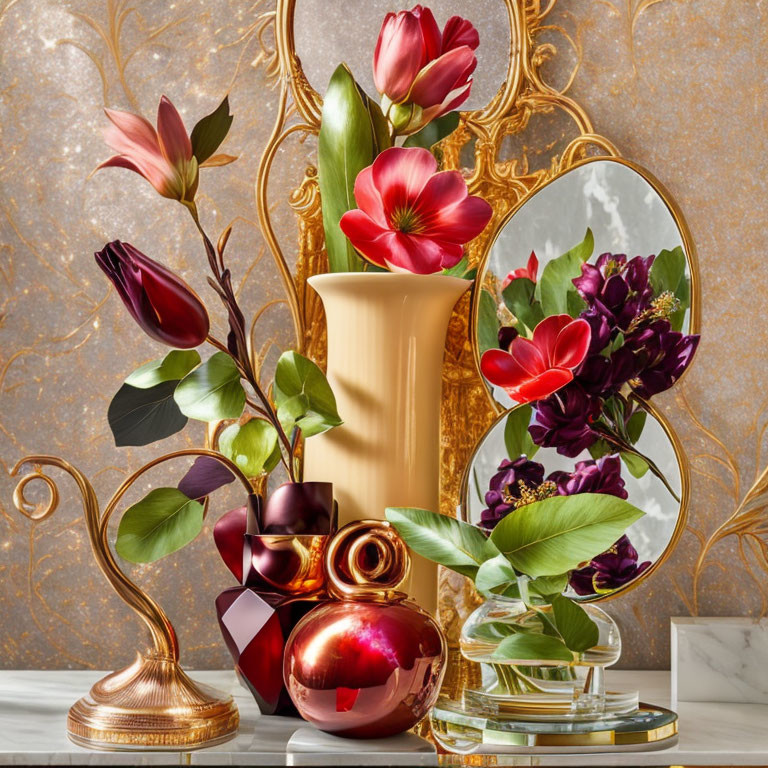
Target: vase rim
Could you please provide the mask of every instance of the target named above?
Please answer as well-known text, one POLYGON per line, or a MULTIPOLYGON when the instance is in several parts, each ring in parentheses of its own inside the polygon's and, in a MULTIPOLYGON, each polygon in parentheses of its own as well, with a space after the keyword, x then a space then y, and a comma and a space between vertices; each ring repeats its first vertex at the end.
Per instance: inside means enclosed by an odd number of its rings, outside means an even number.
POLYGON ((409 273, 371 272, 342 272, 337 273, 325 273, 312 276, 307 281, 317 294, 324 298, 334 295, 370 297, 401 296, 441 298, 453 304, 472 286, 472 281, 449 275, 438 274, 425 275, 409 273))

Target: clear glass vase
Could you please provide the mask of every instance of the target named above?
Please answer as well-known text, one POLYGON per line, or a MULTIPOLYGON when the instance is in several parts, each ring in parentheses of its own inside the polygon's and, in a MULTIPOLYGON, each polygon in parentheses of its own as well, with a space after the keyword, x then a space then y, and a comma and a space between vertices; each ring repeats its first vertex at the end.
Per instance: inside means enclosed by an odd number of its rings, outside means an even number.
POLYGON ((482 685, 465 693, 466 702, 492 716, 506 716, 516 719, 582 719, 600 718, 634 711, 638 704, 638 692, 622 693, 605 692, 604 669, 616 663, 621 655, 621 640, 617 625, 602 609, 588 603, 582 606, 599 628, 598 644, 581 653, 574 653, 572 662, 548 658, 530 659, 499 656, 496 651, 504 638, 517 633, 546 634, 547 624, 540 614, 549 615, 553 611, 550 605, 537 606, 535 610, 529 609, 522 600, 492 596, 470 615, 463 626, 460 639, 461 653, 467 660, 481 664, 482 685))

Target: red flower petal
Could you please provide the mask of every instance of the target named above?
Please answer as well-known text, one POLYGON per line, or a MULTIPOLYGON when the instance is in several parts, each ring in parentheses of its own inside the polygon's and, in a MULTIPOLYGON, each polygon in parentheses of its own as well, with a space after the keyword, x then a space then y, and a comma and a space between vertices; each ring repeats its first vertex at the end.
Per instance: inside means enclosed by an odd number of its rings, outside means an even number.
POLYGON ((407 99, 417 104, 423 108, 427 108, 442 103, 451 92, 457 88, 465 85, 469 76, 473 71, 476 65, 476 58, 472 49, 467 46, 461 46, 445 53, 435 60, 431 62, 419 72, 414 81, 407 99))
POLYGON ((554 361, 554 351, 559 332, 574 320, 568 314, 560 314, 547 317, 539 323, 534 330, 532 340, 533 342, 541 352, 546 362, 546 367, 553 367, 557 364, 554 361))
POLYGON ((441 54, 442 40, 442 36, 439 28, 430 8, 417 5, 411 12, 418 18, 421 28, 424 51, 424 58, 421 63, 421 67, 425 66, 428 62, 437 58, 441 54))
POLYGON ((408 148, 392 147, 379 154, 372 166, 372 177, 373 183, 379 191, 387 220, 399 209, 412 208, 414 202, 437 169, 437 161, 429 151, 422 148, 408 148))
POLYGON ((530 255, 528 260, 526 269, 528 274, 526 275, 531 281, 535 283, 537 282, 538 268, 539 265, 538 260, 534 251, 532 251, 530 255))
POLYGON ((474 50, 478 48, 479 44, 479 34, 471 22, 459 16, 451 16, 445 24, 442 34, 442 53, 461 46, 467 46, 474 50))
POLYGON ((363 210, 355 209, 345 213, 340 220, 339 225, 343 233, 347 236, 354 247, 367 259, 383 267, 387 265, 384 258, 387 252, 380 241, 383 237, 391 235, 391 230, 383 228, 372 219, 363 210))
POLYGON ((529 372, 522 368, 510 353, 500 349, 490 349, 485 352, 481 359, 481 371, 484 377, 492 384, 508 389, 517 389, 531 379, 529 372))
POLYGON ((356 178, 354 188, 354 194, 358 207, 362 210, 375 222, 382 227, 389 228, 389 223, 385 214, 381 197, 376 187, 373 182, 372 170, 372 166, 368 166, 359 173, 356 178))
POLYGON ((546 356, 542 352, 538 346, 532 341, 524 337, 518 336, 513 341, 510 347, 510 353, 524 370, 527 371, 530 377, 536 376, 544 372, 548 367, 546 356))
POLYGON ((573 369, 583 362, 587 354, 591 339, 591 329, 589 323, 582 319, 576 319, 563 328, 557 338, 553 353, 553 365, 560 367, 573 369))
POLYGON ((573 372, 567 369, 552 368, 533 378, 528 380, 519 387, 514 389, 507 389, 507 392, 512 399, 519 403, 531 402, 545 398, 552 394, 573 380, 573 372))
POLYGON ((395 231, 388 237, 382 239, 380 245, 387 248, 386 260, 387 266, 396 271, 407 271, 417 274, 433 274, 446 267, 453 266, 460 260, 463 250, 460 246, 416 235, 412 235, 395 231))
POLYGON ((379 93, 386 94, 393 102, 398 103, 405 99, 416 76, 426 60, 421 25, 417 17, 409 12, 401 12, 397 14, 390 13, 386 16, 379 34, 373 61, 373 70, 374 82, 379 93))
POLYGON ((438 208, 429 221, 428 227, 424 234, 450 242, 454 242, 463 244, 472 240, 482 232, 490 220, 493 212, 491 206, 482 198, 475 196, 468 196, 457 205, 451 208, 438 208))
POLYGON ((160 102, 157 115, 158 135, 161 150, 169 162, 175 167, 179 167, 192 158, 191 142, 180 115, 174 106, 166 96, 162 96, 160 102))
POLYGON ((107 132, 105 137, 110 147, 120 153, 128 153, 138 148, 151 155, 162 158, 155 128, 144 117, 120 110, 105 109, 105 114, 117 130, 107 132))

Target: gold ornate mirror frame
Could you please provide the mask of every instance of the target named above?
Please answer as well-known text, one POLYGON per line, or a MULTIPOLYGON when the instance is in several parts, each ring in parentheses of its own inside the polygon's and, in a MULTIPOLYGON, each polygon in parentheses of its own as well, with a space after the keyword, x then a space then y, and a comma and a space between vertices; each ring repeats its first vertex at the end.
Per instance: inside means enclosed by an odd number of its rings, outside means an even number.
MULTIPOLYGON (((458 129, 441 142, 442 168, 463 170, 471 194, 483 196, 493 207, 493 217, 485 232, 467 247, 470 264, 482 270, 498 231, 531 195, 569 170, 597 159, 611 159, 634 169, 655 188, 671 212, 681 232, 692 276, 691 332, 698 332, 700 310, 697 267, 693 242, 681 211, 664 187, 648 172, 623 158, 611 141, 595 132, 587 114, 578 103, 543 79, 542 66, 558 52, 553 44, 539 39, 543 31, 552 29, 547 20, 558 0, 502 0, 510 30, 509 61, 506 80, 491 101, 481 109, 462 113, 458 129), (550 115, 558 112, 568 117, 572 135, 559 154, 550 152, 548 166, 531 171, 525 158, 500 160, 503 139, 523 133, 535 115, 550 115), (464 160, 472 156, 472 168, 464 160)), ((309 82, 296 51, 294 28, 296 0, 276 0, 275 8, 261 16, 258 32, 268 76, 279 92, 277 118, 257 171, 256 200, 261 228, 284 285, 298 348, 322 364, 325 360, 325 327, 322 308, 316 296, 306 289, 306 278, 327 269, 316 167, 310 166, 289 200, 298 218, 298 252, 295 271, 291 272, 271 223, 268 201, 269 176, 277 150, 291 135, 318 135, 323 100, 309 82), (264 42, 270 27, 274 35, 274 47, 264 42)), ((492 398, 480 376, 473 335, 477 299, 466 295, 455 308, 448 332, 443 378, 442 424, 451 427, 444 430, 441 452, 441 512, 454 516, 459 502, 463 473, 480 439, 503 410, 492 398)), ((471 585, 463 578, 443 570, 439 598, 440 617, 451 645, 455 644, 461 619, 477 600, 471 585)), ((663 415, 653 410, 675 447, 681 467, 683 498, 677 529, 659 563, 669 555, 682 532, 688 499, 689 472, 680 443, 663 415)), ((624 592, 643 581, 638 578, 624 592)))

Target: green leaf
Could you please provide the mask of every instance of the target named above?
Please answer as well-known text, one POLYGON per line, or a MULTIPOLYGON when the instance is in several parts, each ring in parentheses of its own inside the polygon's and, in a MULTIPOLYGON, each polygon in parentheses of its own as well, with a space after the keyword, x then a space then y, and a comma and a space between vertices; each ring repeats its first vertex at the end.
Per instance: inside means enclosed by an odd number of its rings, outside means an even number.
POLYGON ((573 661, 574 657, 572 652, 568 649, 564 642, 557 638, 541 634, 518 633, 503 639, 492 655, 497 659, 509 661, 552 660, 573 661))
POLYGON ((587 448, 592 458, 596 460, 602 457, 613 453, 613 448, 605 439, 601 438, 587 448))
POLYGON ((562 593, 566 587, 568 582, 568 573, 551 576, 543 576, 529 581, 528 588, 530 592, 543 598, 547 598, 562 593))
POLYGON ((481 564, 496 556, 498 552, 485 535, 477 528, 454 518, 421 509, 407 508, 386 508, 386 519, 394 525, 400 535, 411 549, 418 554, 459 573, 474 579, 481 564))
POLYGON ((544 316, 549 316, 555 314, 570 314, 569 309, 573 311, 577 306, 574 299, 569 300, 568 296, 569 292, 577 293, 572 280, 581 275, 581 265, 588 260, 592 254, 594 246, 594 239, 591 229, 587 229, 585 239, 564 254, 547 263, 536 286, 537 297, 541 302, 544 316))
POLYGON ((226 456, 238 465, 245 475, 250 478, 256 477, 265 471, 265 466, 272 456, 277 445, 278 434, 273 425, 266 421, 254 418, 242 425, 234 424, 224 429, 219 438, 219 450, 226 456))
POLYGON ((199 164, 201 164, 214 154, 227 135, 231 126, 233 118, 229 111, 228 95, 225 97, 219 106, 211 113, 200 120, 194 127, 190 137, 193 153, 199 164))
POLYGON ((572 651, 581 653, 597 645, 599 638, 599 629, 597 625, 589 616, 583 607, 566 597, 558 595, 552 602, 555 621, 557 628, 566 646, 572 651))
POLYGON ((183 429, 187 422, 186 416, 182 413, 174 400, 174 392, 178 381, 166 381, 144 390, 124 383, 112 399, 108 409, 108 421, 113 434, 116 446, 142 446, 165 438, 183 429))
POLYGON ((455 131, 458 126, 460 118, 460 114, 457 110, 446 114, 429 122, 424 128, 408 137, 402 146, 407 147, 421 147, 429 150, 440 141, 455 131))
POLYGON ((606 494, 584 493, 571 496, 557 496, 522 506, 499 522, 491 534, 491 540, 507 557, 515 569, 532 577, 557 575, 570 571, 608 549, 625 531, 627 527, 643 516, 643 512, 625 500, 606 494))
POLYGON ((506 637, 519 633, 528 633, 530 629, 516 624, 497 621, 482 624, 473 630, 473 636, 492 641, 497 641, 506 637))
POLYGON ((362 271, 364 263, 339 227, 339 222, 343 214, 355 208, 354 183, 359 172, 372 163, 378 153, 390 145, 380 109, 376 110, 368 98, 360 89, 346 65, 342 64, 333 73, 324 97, 321 125, 318 140, 318 174, 326 248, 331 272, 362 271))
POLYGON ((122 558, 135 563, 146 563, 153 562, 180 549, 195 539, 202 529, 204 508, 202 504, 189 498, 176 488, 157 488, 125 512, 119 524, 115 549, 122 558))
POLYGON ((512 280, 502 293, 502 297, 506 306, 519 321, 532 331, 544 317, 541 303, 534 299, 536 284, 528 278, 521 277, 512 280))
POLYGON ((448 268, 442 270, 441 274, 450 276, 461 277, 465 277, 469 263, 467 256, 463 256, 459 262, 455 266, 448 268))
POLYGON ((163 382, 181 380, 201 362, 200 354, 195 349, 191 350, 173 350, 161 360, 152 361, 138 368, 127 377, 125 383, 137 388, 146 389, 163 382))
POLYGON ((481 289, 479 300, 478 322, 477 337, 481 354, 489 349, 498 348, 498 335, 500 324, 497 315, 496 301, 491 293, 485 289, 481 289))
POLYGON ((240 380, 240 374, 232 358, 224 352, 217 352, 209 359, 185 377, 179 384, 174 394, 174 398, 182 413, 191 418, 203 421, 214 421, 224 419, 238 419, 242 413, 245 403, 246 396, 240 380))
POLYGON ((324 432, 342 423, 338 413, 335 397, 322 370, 311 360, 293 351, 289 351, 282 354, 277 363, 274 384, 274 393, 280 419, 291 428, 294 424, 300 428, 305 438, 324 432))
POLYGON ((689 280, 686 274, 687 260, 682 246, 678 246, 671 250, 661 250, 654 260, 649 275, 650 282, 656 296, 666 291, 672 292, 680 302, 680 307, 670 318, 670 324, 674 330, 682 330, 686 310, 690 305, 690 287, 689 280))
POLYGON ((646 422, 647 412, 641 408, 637 408, 628 420, 626 428, 627 434, 631 442, 634 444, 638 441, 642 434, 646 422))
POLYGON ((488 592, 499 586, 511 583, 517 581, 517 575, 507 559, 502 553, 484 562, 480 566, 475 577, 475 586, 480 591, 488 592))
POLYGON ((532 410, 531 405, 525 404, 513 408, 509 413, 506 420, 504 432, 504 440, 508 456, 512 461, 524 455, 531 459, 540 447, 533 442, 528 429, 531 420, 532 410))
POLYGON ((649 469, 649 465, 642 457, 626 452, 621 452, 621 458, 629 471, 635 478, 640 478, 644 476, 649 469))

